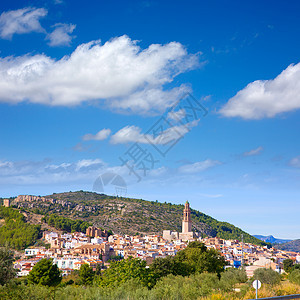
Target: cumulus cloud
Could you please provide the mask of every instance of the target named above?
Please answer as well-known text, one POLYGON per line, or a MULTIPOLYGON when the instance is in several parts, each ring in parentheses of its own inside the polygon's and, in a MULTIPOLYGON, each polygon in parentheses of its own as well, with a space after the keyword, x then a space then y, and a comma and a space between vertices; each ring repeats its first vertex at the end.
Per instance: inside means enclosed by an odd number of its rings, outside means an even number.
POLYGON ((32 32, 45 32, 41 25, 39 21, 41 18, 47 15, 47 10, 43 8, 36 8, 28 7, 22 9, 14 10, 2 13, 0 17, 0 37, 4 39, 11 39, 14 34, 24 34, 32 32))
POLYGON ((109 129, 104 129, 100 130, 97 134, 93 135, 94 134, 88 134, 84 135, 82 139, 85 141, 93 140, 97 140, 98 141, 106 139, 111 133, 111 130, 109 129))
POLYGON ((143 134, 141 128, 134 126, 127 126, 121 129, 112 136, 110 140, 111 144, 121 144, 125 143, 136 142, 144 144, 149 144, 164 145, 169 143, 180 138, 184 137, 184 135, 188 133, 192 127, 198 124, 197 120, 192 122, 185 125, 181 125, 170 127, 156 134, 155 136, 151 134, 143 134))
POLYGON ((112 39, 101 46, 99 40, 78 46, 72 54, 57 61, 44 55, 26 55, 18 57, 6 57, 0 59, 0 102, 18 103, 24 101, 55 106, 75 106, 87 101, 104 100, 106 105, 113 108, 136 113, 160 112, 178 99, 179 95, 188 90, 186 86, 176 87, 172 89, 164 89, 164 85, 172 82, 175 76, 199 66, 199 54, 188 54, 185 48, 180 43, 172 42, 165 45, 153 44, 143 51, 136 42, 125 36, 112 39))
POLYGON ((282 113, 292 111, 300 108, 300 63, 289 66, 280 74, 274 79, 268 80, 258 80, 248 84, 245 88, 240 91, 223 106, 219 112, 226 117, 240 117, 246 119, 255 119, 270 118, 282 113))
POLYGON ((251 150, 243 153, 244 156, 253 156, 258 155, 263 151, 263 147, 261 146, 257 147, 259 148, 253 149, 251 150))
POLYGON ((300 168, 300 156, 298 156, 294 158, 289 161, 289 165, 293 167, 300 168))
POLYGON ((59 23, 54 25, 55 29, 49 34, 47 35, 46 39, 49 40, 49 46, 53 47, 58 46, 70 46, 73 38, 75 37, 71 35, 76 27, 76 25, 70 24, 65 24, 59 23))
POLYGON ((188 164, 184 165, 179 168, 179 172, 184 173, 196 173, 201 172, 218 165, 222 164, 221 162, 216 160, 206 159, 206 160, 198 162, 192 164, 188 164))

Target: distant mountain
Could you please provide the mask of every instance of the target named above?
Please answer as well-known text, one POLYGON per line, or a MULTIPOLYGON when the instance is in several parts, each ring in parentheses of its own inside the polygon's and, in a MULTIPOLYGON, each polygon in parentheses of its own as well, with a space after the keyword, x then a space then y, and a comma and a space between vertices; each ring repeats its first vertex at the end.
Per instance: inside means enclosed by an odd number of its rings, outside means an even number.
POLYGON ((300 252, 300 239, 296 239, 298 240, 293 240, 283 244, 277 245, 274 247, 279 249, 282 250, 287 251, 300 252))
MULTIPOLYGON (((163 230, 181 231, 182 218, 184 206, 165 202, 151 201, 121 197, 108 196, 108 195, 82 191, 77 192, 55 193, 44 197, 36 196, 19 196, 12 201, 12 205, 16 207, 21 208, 25 211, 30 211, 36 214, 45 215, 55 214, 74 219, 80 219, 92 223, 96 226, 121 234, 162 234, 163 230)), ((240 240, 243 233, 245 242, 261 245, 271 245, 256 238, 237 227, 227 222, 221 222, 199 211, 191 209, 192 230, 196 232, 200 232, 202 236, 219 237, 225 239, 231 239, 240 240)))
POLYGON ((274 244, 281 244, 286 243, 291 241, 293 240, 283 239, 278 239, 271 235, 267 236, 259 235, 252 235, 255 237, 263 241, 274 244))

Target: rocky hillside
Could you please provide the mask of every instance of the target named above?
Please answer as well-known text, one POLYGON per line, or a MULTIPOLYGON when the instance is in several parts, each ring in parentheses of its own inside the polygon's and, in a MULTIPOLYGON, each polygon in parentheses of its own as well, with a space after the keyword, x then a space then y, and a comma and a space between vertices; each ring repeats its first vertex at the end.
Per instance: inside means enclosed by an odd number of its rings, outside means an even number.
MULTIPOLYGON (((37 196, 18 196, 11 202, 14 206, 40 215, 55 214, 74 219, 80 219, 91 222, 97 226, 122 234, 135 234, 137 233, 148 234, 152 233, 161 234, 163 230, 181 231, 181 223, 182 219, 183 205, 177 205, 169 203, 164 203, 120 197, 115 197, 89 192, 80 191, 78 192, 71 192, 48 195, 43 197, 37 196)), ((259 244, 265 245, 266 243, 252 236, 231 224, 224 222, 220 222, 215 219, 196 210, 192 210, 191 214, 193 231, 199 232, 203 235, 216 236, 227 239, 240 239, 241 234, 244 234, 244 241, 259 244)))
POLYGON ((300 239, 296 239, 298 240, 293 240, 289 242, 279 245, 275 245, 274 247, 285 251, 289 251, 300 252, 300 239))

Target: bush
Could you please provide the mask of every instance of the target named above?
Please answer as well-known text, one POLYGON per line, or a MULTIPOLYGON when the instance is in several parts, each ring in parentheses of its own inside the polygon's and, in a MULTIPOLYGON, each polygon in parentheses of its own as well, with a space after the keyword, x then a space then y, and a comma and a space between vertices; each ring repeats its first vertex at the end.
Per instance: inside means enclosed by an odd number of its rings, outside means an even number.
POLYGON ((300 285, 300 270, 298 269, 293 270, 290 274, 289 277, 288 277, 290 281, 296 284, 300 285))
POLYGON ((280 283, 281 277, 277 272, 271 269, 259 268, 254 271, 254 274, 253 279, 257 279, 261 281, 263 283, 273 285, 280 283))
POLYGON ((240 283, 244 283, 248 281, 247 275, 244 269, 242 269, 228 268, 221 276, 221 283, 225 290, 225 287, 229 285, 232 288, 235 284, 240 283))

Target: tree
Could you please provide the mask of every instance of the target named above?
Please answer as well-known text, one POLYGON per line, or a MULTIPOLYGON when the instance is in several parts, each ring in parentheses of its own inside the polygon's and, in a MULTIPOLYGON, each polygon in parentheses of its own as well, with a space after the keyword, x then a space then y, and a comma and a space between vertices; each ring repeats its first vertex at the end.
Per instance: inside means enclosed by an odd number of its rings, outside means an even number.
POLYGON ((212 248, 208 250, 204 244, 197 241, 193 242, 189 243, 187 247, 183 250, 178 252, 178 253, 175 257, 176 261, 184 263, 189 271, 190 274, 197 274, 205 272, 212 273, 216 273, 220 279, 220 273, 224 271, 224 267, 226 264, 224 257, 216 250, 212 248))
POLYGON ((254 270, 254 274, 253 279, 257 279, 264 283, 272 285, 278 284, 280 282, 281 278, 280 274, 277 272, 271 269, 261 268, 254 270))
POLYGON ((285 272, 290 273, 293 267, 294 262, 293 261, 292 259, 285 259, 283 262, 283 267, 285 271, 285 272))
POLYGON ((122 283, 126 282, 132 279, 136 279, 138 281, 143 285, 149 288, 154 286, 155 282, 153 275, 147 267, 146 269, 146 262, 137 258, 128 258, 128 259, 117 261, 111 263, 109 269, 105 270, 102 275, 97 278, 98 285, 103 287, 108 286, 113 286, 122 283))
POLYGON ((47 286, 55 286, 59 284, 61 282, 62 278, 60 271, 55 263, 54 265, 52 259, 45 259, 47 258, 40 260, 32 269, 29 274, 27 278, 29 283, 42 285, 47 286))
POLYGON ((16 273, 16 271, 13 267, 13 261, 14 259, 13 252, 6 248, 0 248, 0 285, 4 285, 5 284, 10 280, 15 277, 16 273))
POLYGON ((174 259, 176 258, 172 256, 168 256, 164 258, 156 258, 152 263, 150 266, 150 270, 153 274, 156 280, 160 279, 162 277, 166 276, 170 274, 175 275, 180 275, 185 276, 189 275, 190 271, 190 269, 188 265, 180 261, 174 259))
POLYGON ((81 265, 79 272, 80 283, 83 285, 92 285, 94 278, 95 272, 94 274, 93 268, 88 265, 90 264, 85 264, 81 265))
POLYGON ((99 264, 96 265, 95 275, 100 275, 101 273, 101 265, 99 264))

